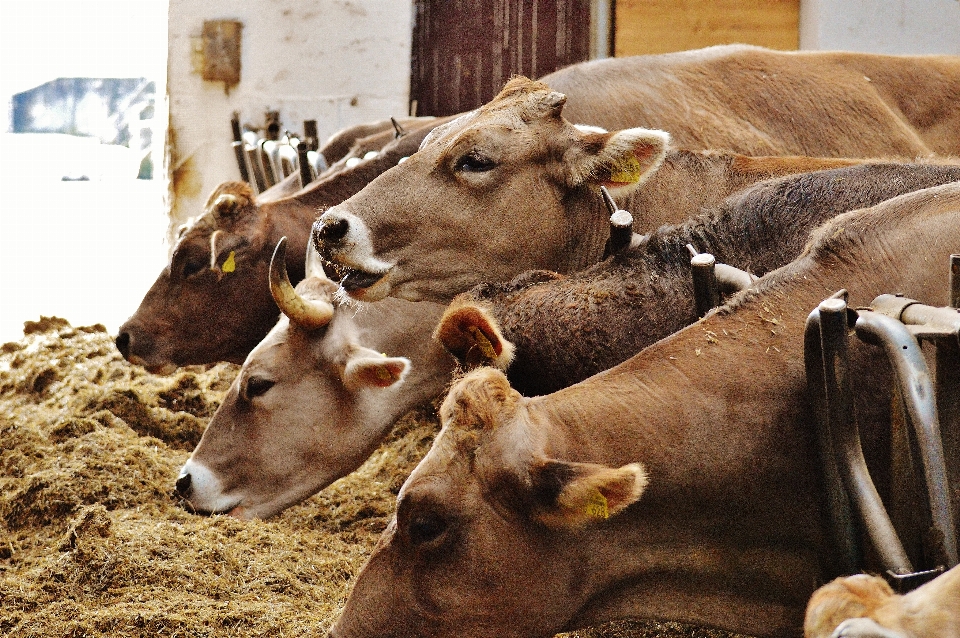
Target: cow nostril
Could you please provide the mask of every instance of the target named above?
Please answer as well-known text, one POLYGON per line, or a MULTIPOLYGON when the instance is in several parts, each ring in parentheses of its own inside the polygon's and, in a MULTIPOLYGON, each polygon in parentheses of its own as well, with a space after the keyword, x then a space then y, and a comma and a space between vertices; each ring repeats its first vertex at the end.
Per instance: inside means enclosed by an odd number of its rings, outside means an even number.
POLYGON ((175 489, 178 494, 184 498, 188 497, 191 490, 192 480, 190 473, 186 473, 179 476, 175 484, 175 489))
POLYGON ((345 219, 341 217, 327 219, 321 219, 316 221, 313 226, 313 235, 314 243, 319 251, 321 247, 320 244, 324 242, 336 243, 342 240, 346 235, 349 229, 349 222, 345 219))
POLYGON ((130 345, 131 338, 129 332, 121 332, 117 337, 115 341, 116 347, 124 358, 125 359, 129 359, 130 345))

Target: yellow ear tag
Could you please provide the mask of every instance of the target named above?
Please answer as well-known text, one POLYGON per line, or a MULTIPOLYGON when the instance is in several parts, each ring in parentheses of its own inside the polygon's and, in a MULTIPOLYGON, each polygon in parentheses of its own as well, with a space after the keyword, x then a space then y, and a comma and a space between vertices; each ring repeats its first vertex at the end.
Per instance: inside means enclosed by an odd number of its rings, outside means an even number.
POLYGON ((473 325, 469 325, 468 330, 473 337, 477 346, 485 357, 490 360, 496 360, 496 354, 491 342, 482 332, 480 329, 473 325))
POLYGON ((228 256, 223 265, 221 269, 223 273, 229 273, 235 271, 236 267, 235 260, 235 252, 231 251, 228 256))
POLYGON ((623 184, 632 183, 639 181, 643 173, 643 166, 635 156, 631 155, 621 163, 615 166, 611 172, 610 179, 611 182, 623 184))
POLYGON ((590 498, 586 506, 586 512, 588 516, 597 519, 608 519, 609 517, 608 503, 606 497, 597 490, 590 498))

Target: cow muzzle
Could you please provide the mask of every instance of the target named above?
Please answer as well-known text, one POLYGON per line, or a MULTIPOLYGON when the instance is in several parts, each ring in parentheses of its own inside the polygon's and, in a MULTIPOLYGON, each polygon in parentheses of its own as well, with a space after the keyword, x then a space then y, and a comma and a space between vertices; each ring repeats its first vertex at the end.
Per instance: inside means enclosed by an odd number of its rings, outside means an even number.
POLYGON ((326 275, 332 280, 337 282, 351 297, 370 301, 382 298, 390 291, 384 280, 392 268, 392 264, 382 261, 374 256, 369 231, 362 221, 351 214, 332 209, 322 215, 313 225, 311 237, 326 275))

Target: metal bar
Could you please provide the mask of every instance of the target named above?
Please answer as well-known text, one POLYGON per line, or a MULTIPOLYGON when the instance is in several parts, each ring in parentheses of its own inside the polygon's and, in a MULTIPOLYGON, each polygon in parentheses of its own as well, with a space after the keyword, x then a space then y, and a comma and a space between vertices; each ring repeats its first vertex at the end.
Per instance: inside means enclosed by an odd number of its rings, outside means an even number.
POLYGON ((960 254, 952 254, 950 257, 950 306, 954 308, 960 308, 960 254))
POLYGON ((394 117, 390 116, 390 120, 395 130, 395 134, 394 139, 397 139, 401 137, 406 134, 406 133, 401 126, 394 117))
POLYGON ((691 258, 691 262, 696 310, 698 317, 702 317, 708 312, 719 304, 719 295, 715 273, 715 257, 708 253, 701 253, 691 258))
POLYGON ((873 483, 864 459, 851 397, 847 350, 847 303, 840 299, 827 299, 819 305, 821 324, 821 346, 823 357, 826 404, 832 442, 836 443, 840 456, 839 469, 849 496, 865 525, 866 530, 884 567, 895 574, 906 574, 914 571, 873 483))
POLYGON ((244 144, 241 131, 238 112, 234 112, 231 121, 233 140, 232 144, 238 165, 241 178, 244 182, 250 183, 250 178, 244 151, 244 144))
POLYGON ((319 137, 318 133, 317 120, 304 120, 304 136, 308 147, 307 151, 317 151, 319 148, 319 137))
POLYGON ((631 245, 633 237, 633 217, 628 211, 619 209, 606 188, 601 185, 601 194, 609 214, 610 234, 603 254, 604 258, 620 252, 631 245))
POLYGON ((804 358, 808 390, 813 413, 821 474, 821 484, 826 498, 828 525, 836 552, 835 558, 826 562, 828 569, 833 571, 827 575, 831 577, 854 573, 859 570, 863 562, 857 524, 852 515, 849 497, 844 487, 837 463, 837 456, 830 432, 824 377, 824 366, 821 341, 820 309, 814 309, 807 318, 804 337, 804 358))
POLYGON ((313 178, 310 164, 308 158, 308 144, 302 141, 297 144, 298 164, 300 177, 301 187, 302 188, 309 184, 313 178))
POLYGON ((262 139, 259 144, 260 150, 260 156, 262 163, 265 179, 268 187, 275 185, 282 179, 278 164, 278 146, 275 141, 268 139, 262 139))
POLYGON ((882 346, 886 352, 893 368, 906 411, 919 445, 933 524, 940 550, 949 567, 957 565, 957 539, 952 510, 946 466, 937 413, 935 395, 931 378, 919 344, 907 328, 899 321, 880 313, 869 311, 860 311, 856 326, 857 335, 866 342, 882 346))

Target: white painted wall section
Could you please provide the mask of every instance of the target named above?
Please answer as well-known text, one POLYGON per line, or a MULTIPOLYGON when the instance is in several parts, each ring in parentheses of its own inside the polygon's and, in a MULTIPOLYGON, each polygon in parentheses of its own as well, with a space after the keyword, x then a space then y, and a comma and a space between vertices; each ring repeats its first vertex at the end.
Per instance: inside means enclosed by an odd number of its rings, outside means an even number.
POLYGON ((848 50, 892 54, 943 54, 960 55, 960 0, 800 0, 800 48, 816 50, 848 50))
POLYGON ((170 128, 171 222, 175 225, 199 213, 209 193, 223 180, 239 180, 239 172, 231 145, 230 117, 235 110, 241 114, 241 122, 262 125, 266 110, 279 110, 282 126, 301 133, 304 119, 317 119, 321 140, 346 126, 408 113, 412 23, 411 0, 277 0, 169 0, 168 84, 170 128), (223 83, 204 81, 191 62, 206 20, 237 20, 243 23, 241 79, 226 95, 223 83))

